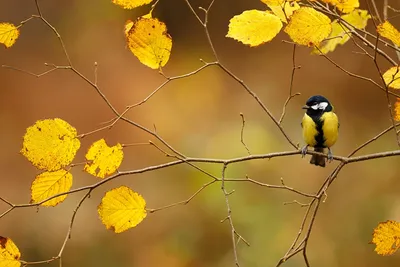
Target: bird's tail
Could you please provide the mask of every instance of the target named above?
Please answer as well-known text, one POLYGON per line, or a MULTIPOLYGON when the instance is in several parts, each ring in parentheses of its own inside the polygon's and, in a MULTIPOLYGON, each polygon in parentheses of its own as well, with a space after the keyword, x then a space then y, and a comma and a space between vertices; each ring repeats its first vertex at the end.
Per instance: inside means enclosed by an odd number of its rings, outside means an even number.
MULTIPOLYGON (((325 157, 318 155, 312 155, 310 162, 310 163, 315 165, 318 166, 325 167, 325 157)), ((324 152, 324 148, 320 147, 315 147, 314 150, 316 152, 324 152)))

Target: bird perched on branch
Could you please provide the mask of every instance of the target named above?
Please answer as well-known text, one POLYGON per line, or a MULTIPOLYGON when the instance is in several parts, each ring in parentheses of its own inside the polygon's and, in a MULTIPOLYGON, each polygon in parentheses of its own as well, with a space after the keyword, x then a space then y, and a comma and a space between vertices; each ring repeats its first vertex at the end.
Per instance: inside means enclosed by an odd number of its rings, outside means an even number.
MULTIPOLYGON (((315 152, 324 152, 324 148, 328 148, 328 160, 333 161, 333 155, 330 148, 332 146, 336 143, 338 136, 339 123, 337 115, 334 112, 334 108, 326 98, 320 95, 316 95, 309 98, 303 108, 307 110, 303 117, 301 125, 303 130, 303 138, 306 144, 302 149, 303 158, 306 155, 308 146, 313 147, 315 152)), ((310 163, 318 166, 325 167, 325 157, 318 155, 312 155, 310 163)))

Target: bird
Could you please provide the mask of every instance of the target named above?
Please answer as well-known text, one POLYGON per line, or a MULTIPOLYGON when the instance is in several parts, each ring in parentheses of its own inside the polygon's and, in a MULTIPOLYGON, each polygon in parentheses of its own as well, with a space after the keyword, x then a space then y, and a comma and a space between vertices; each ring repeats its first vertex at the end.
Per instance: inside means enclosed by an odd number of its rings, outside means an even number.
MULTIPOLYGON (((331 147, 337 142, 339 131, 339 121, 337 116, 334 112, 334 108, 331 104, 328 99, 321 95, 315 95, 310 97, 302 108, 307 110, 306 111, 301 122, 303 138, 306 144, 301 150, 302 158, 306 155, 308 147, 314 147, 314 151, 324 153, 324 149, 328 147, 328 161, 332 162, 333 158, 331 147)), ((325 167, 325 157, 320 155, 312 155, 310 163, 318 166, 325 167)))

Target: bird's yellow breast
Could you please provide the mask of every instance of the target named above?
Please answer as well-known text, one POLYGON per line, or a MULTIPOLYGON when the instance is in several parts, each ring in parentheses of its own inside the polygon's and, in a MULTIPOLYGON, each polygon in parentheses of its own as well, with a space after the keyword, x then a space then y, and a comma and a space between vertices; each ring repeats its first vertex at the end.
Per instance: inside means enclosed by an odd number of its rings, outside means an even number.
POLYGON ((323 129, 324 138, 325 140, 324 145, 325 147, 329 147, 333 146, 336 142, 338 137, 338 132, 339 124, 337 115, 333 112, 326 112, 321 116, 321 120, 323 121, 322 131, 323 129))
POLYGON ((303 138, 306 144, 313 147, 317 146, 327 147, 331 147, 336 143, 338 136, 338 132, 339 124, 337 116, 334 112, 326 112, 318 119, 320 120, 319 125, 322 125, 322 128, 318 126, 316 122, 312 118, 305 113, 302 122, 303 134, 303 138))
POLYGON ((302 128, 303 138, 306 144, 313 147, 317 144, 315 143, 317 143, 315 138, 318 133, 316 124, 311 117, 306 114, 304 114, 302 121, 302 128))

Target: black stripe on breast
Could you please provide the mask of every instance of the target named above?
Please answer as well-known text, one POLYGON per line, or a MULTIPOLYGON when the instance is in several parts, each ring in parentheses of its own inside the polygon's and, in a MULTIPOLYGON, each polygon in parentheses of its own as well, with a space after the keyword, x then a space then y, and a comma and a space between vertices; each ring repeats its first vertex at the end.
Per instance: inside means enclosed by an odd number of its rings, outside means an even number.
POLYGON ((320 120, 320 119, 322 115, 319 111, 318 114, 313 114, 315 112, 310 112, 311 114, 308 114, 316 124, 317 135, 315 137, 316 143, 315 147, 325 147, 324 144, 325 140, 322 127, 323 127, 324 122, 320 120))

